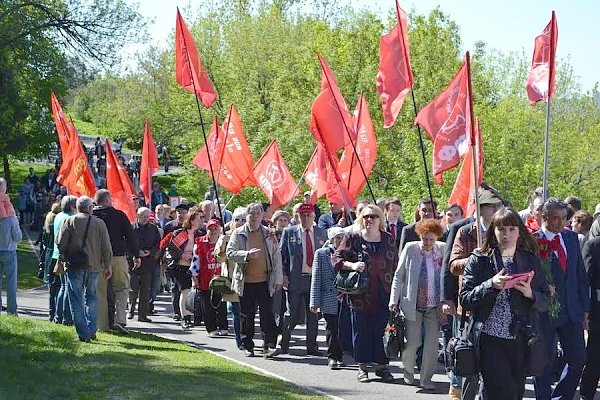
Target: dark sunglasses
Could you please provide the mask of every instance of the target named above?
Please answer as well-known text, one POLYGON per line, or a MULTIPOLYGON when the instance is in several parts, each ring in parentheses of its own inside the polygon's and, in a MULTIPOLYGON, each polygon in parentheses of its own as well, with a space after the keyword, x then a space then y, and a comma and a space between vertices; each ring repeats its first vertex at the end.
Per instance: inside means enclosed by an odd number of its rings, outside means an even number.
POLYGON ((375 214, 368 214, 363 216, 363 219, 378 219, 380 218, 379 215, 375 214))
POLYGON ((244 219, 242 218, 235 218, 234 221, 237 222, 244 221, 244 219))

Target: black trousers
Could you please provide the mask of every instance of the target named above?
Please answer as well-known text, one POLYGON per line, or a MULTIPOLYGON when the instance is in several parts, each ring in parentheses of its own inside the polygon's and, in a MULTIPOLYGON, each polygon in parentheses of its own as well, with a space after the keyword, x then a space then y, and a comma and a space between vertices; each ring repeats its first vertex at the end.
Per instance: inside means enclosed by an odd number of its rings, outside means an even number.
POLYGON ((343 353, 340 342, 338 332, 339 331, 338 316, 337 314, 322 314, 326 322, 326 328, 327 358, 336 360, 337 361, 342 361, 343 353))
POLYGON ((522 399, 524 395, 526 374, 525 367, 525 361, 526 343, 524 338, 519 335, 516 340, 504 339, 499 338, 482 333, 480 339, 480 368, 487 400, 513 400, 522 399))
POLYGON ((260 326, 263 333, 264 340, 263 347, 274 347, 276 343, 277 335, 272 307, 272 303, 267 282, 259 283, 245 283, 244 288, 243 295, 240 299, 241 336, 243 344, 246 350, 252 350, 254 347, 255 322, 254 324, 256 306, 258 305, 260 313, 260 326))
POLYGON ((147 318, 148 314, 150 291, 153 270, 149 267, 141 267, 132 271, 130 278, 130 284, 131 290, 129 294, 130 311, 134 311, 139 297, 138 312, 138 319, 143 319, 147 318))
POLYGON ((201 290, 201 304, 202 314, 207 332, 213 332, 217 330, 228 330, 227 312, 226 307, 226 302, 223 302, 220 294, 209 290, 201 290))
POLYGON ((179 305, 180 295, 181 292, 176 280, 175 273, 174 275, 174 270, 170 268, 166 270, 166 274, 168 279, 171 295, 172 306, 173 308, 173 314, 181 316, 181 313, 179 305))
POLYGON ((600 379, 600 318, 592 318, 590 324, 590 328, 588 332, 587 351, 587 362, 582 375, 580 386, 580 394, 582 399, 588 400, 594 399, 597 389, 598 383, 600 379))

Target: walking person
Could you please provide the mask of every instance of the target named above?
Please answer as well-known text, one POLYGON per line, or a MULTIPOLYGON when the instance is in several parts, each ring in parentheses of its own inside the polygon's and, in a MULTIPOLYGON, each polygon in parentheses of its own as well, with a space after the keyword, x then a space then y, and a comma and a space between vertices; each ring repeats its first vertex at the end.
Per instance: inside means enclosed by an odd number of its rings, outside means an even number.
POLYGON ((54 275, 57 276, 60 282, 60 287, 56 296, 56 305, 55 318, 54 322, 66 325, 72 325, 73 321, 69 302, 67 276, 64 270, 64 261, 60 258, 61 253, 58 247, 58 236, 62 225, 67 218, 75 214, 77 210, 76 207, 77 197, 68 194, 61 199, 61 211, 56 216, 53 223, 54 241, 54 246, 52 256, 52 270, 54 275), (59 267, 55 266, 60 263, 59 267))
MULTIPOLYGON (((17 250, 17 245, 22 239, 22 234, 16 214, 0 218, 0 290, 1 292, 3 276, 6 275, 7 299, 7 310, 8 314, 17 315, 17 277, 18 269, 17 250)), ((2 298, 0 292, 0 310, 2 306, 2 298)), ((4 178, 0 178, 3 182, 5 184, 4 178)))
POLYGON ((43 278, 48 287, 49 295, 49 321, 53 322, 55 318, 57 306, 56 302, 58 293, 61 286, 60 277, 53 273, 56 260, 53 260, 52 255, 54 248, 54 236, 53 227, 54 221, 60 210, 60 203, 52 203, 51 211, 47 213, 42 230, 42 241, 45 251, 39 256, 44 258, 42 260, 44 267, 44 271, 43 278))
POLYGON ((81 341, 88 342, 96 337, 98 312, 96 295, 98 283, 98 277, 101 272, 108 280, 112 273, 111 262, 112 252, 108 230, 104 222, 92 215, 93 204, 92 199, 86 196, 82 196, 77 201, 76 205, 78 213, 67 218, 61 226, 57 241, 61 254, 68 260, 73 253, 83 250, 87 256, 87 264, 78 266, 67 265, 68 294, 70 301, 71 312, 77 333, 81 341))

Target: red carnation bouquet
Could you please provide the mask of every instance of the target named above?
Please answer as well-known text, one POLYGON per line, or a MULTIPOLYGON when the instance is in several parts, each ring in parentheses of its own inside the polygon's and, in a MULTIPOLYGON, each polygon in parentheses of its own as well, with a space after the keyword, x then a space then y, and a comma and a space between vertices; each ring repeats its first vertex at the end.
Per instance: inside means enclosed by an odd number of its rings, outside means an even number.
MULTIPOLYGON (((552 273, 551 266, 553 251, 550 242, 543 234, 538 238, 539 254, 541 260, 541 264, 547 284, 553 287, 555 286, 554 278, 552 273)), ((558 318, 560 312, 561 306, 556 294, 555 290, 551 290, 551 294, 549 308, 549 314, 553 320, 554 319, 558 318)))

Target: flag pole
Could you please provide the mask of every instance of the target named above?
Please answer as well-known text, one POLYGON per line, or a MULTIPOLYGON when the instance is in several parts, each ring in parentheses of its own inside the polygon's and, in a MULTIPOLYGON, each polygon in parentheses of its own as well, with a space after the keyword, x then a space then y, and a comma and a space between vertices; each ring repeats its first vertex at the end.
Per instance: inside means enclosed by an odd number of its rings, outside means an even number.
MULTIPOLYGON (((213 185, 215 192, 215 196, 217 200, 218 208, 219 213, 218 214, 222 229, 224 226, 224 222, 222 216, 219 197, 218 190, 215 178, 210 155, 208 155, 208 145, 207 140, 201 108, 193 73, 190 73, 190 78, 192 85, 194 89, 194 95, 200 120, 201 129, 204 141, 207 148, 207 152, 211 177, 213 185)), ((190 60, 188 50, 188 46, 185 39, 185 35, 181 35, 184 43, 185 49, 184 53, 187 60, 188 65, 193 66, 193 64, 190 60)))
MULTIPOLYGON (((221 154, 219 167, 217 178, 217 182, 220 178, 222 167, 224 154, 227 148, 226 142, 228 134, 230 123, 231 112, 233 107, 233 103, 230 107, 230 108, 227 120, 226 127, 224 134, 224 139, 223 137, 224 142, 223 149, 221 154)), ((208 146, 207 148, 207 155, 210 159, 210 155, 208 155, 208 146)))
MULTIPOLYGON (((356 156, 362 173, 365 178, 366 183, 369 191, 374 203, 376 203, 376 198, 373 191, 369 181, 360 157, 356 156)), ((356 154, 356 145, 354 140, 353 140, 349 130, 344 122, 344 127, 353 148, 354 154, 356 154)), ((320 62, 322 69, 329 86, 331 91, 332 86, 327 73, 326 74, 322 63, 320 62)), ((333 94, 333 96, 335 101, 341 118, 343 119, 343 113, 337 100, 333 94)), ((362 107, 362 95, 361 100, 360 107, 362 107)), ((360 119, 357 125, 360 126, 360 119)), ((345 196, 342 191, 342 195, 345 199, 345 196)), ((359 117, 361 112, 359 107, 359 117)), ((336 176, 337 178, 337 171, 336 176)))
MULTIPOLYGON (((420 125, 416 124, 419 140, 422 157, 423 162, 426 181, 429 197, 434 215, 434 219, 437 215, 437 211, 435 205, 434 199, 433 199, 431 183, 426 159, 425 151, 425 147, 422 133, 420 125)), ((418 110, 415 98, 414 92, 414 88, 411 88, 411 94, 413 106, 415 114, 415 118, 418 114, 418 110)))
POLYGON ((544 159, 543 182, 543 200, 546 201, 548 197, 548 175, 549 153, 550 137, 549 139, 550 129, 550 114, 551 100, 552 84, 555 71, 555 46, 556 46, 554 34, 555 24, 555 12, 552 11, 550 35, 550 56, 549 63, 548 86, 546 94, 547 98, 546 107, 546 117, 545 138, 544 159))
MULTIPOLYGON (((306 170, 305 168, 300 178, 297 180, 295 188, 293 192, 294 193, 296 193, 299 189, 301 183, 304 178, 306 170)), ((295 197, 291 198, 287 204, 286 203, 285 209, 289 208, 295 197)), ((312 161, 312 158, 311 159, 312 161)), ((310 164, 310 161, 309 162, 310 164)))

